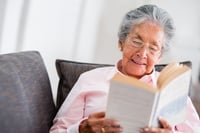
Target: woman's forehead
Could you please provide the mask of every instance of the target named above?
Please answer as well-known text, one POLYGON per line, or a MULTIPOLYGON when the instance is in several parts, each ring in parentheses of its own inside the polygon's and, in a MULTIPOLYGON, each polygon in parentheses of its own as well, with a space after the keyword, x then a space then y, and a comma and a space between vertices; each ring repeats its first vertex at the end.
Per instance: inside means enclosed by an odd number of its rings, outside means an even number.
POLYGON ((133 27, 129 33, 128 36, 142 38, 149 37, 147 38, 152 38, 152 39, 154 38, 155 40, 160 39, 158 40, 163 39, 164 35, 164 33, 163 29, 160 25, 153 23, 154 24, 150 23, 140 23, 142 24, 138 24, 133 27))

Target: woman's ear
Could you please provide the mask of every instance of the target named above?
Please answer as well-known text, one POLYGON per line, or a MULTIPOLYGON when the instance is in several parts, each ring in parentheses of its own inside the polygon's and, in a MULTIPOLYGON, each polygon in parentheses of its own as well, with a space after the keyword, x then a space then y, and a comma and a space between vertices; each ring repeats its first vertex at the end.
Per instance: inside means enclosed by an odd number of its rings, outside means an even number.
POLYGON ((122 50, 123 52, 123 45, 121 41, 119 39, 118 44, 118 46, 121 52, 122 50))

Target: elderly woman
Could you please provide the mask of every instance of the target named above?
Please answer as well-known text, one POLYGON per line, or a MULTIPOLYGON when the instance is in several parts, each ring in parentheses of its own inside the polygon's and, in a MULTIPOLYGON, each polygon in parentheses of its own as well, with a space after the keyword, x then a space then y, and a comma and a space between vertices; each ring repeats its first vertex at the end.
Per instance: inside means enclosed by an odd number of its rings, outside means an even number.
MULTIPOLYGON (((122 59, 119 60, 115 67, 107 67, 99 68, 83 73, 80 77, 60 109, 54 120, 54 124, 49 132, 54 133, 118 133, 123 132, 123 127, 121 127, 120 122, 114 119, 105 118, 105 113, 110 81, 113 76, 118 73, 135 77, 142 81, 155 86, 159 73, 155 71, 154 67, 160 60, 164 52, 168 49, 169 43, 174 34, 174 27, 172 19, 166 11, 154 5, 145 5, 127 13, 124 18, 121 24, 118 35, 119 38, 118 45, 122 53, 122 59)), ((145 127, 139 130, 142 133, 169 133, 173 132, 182 133, 197 133, 200 126, 198 116, 189 98, 188 97, 187 113, 187 117, 184 122, 174 126, 170 125, 166 120, 160 119, 161 127, 145 127)), ((133 131, 134 133, 139 131, 133 131)))

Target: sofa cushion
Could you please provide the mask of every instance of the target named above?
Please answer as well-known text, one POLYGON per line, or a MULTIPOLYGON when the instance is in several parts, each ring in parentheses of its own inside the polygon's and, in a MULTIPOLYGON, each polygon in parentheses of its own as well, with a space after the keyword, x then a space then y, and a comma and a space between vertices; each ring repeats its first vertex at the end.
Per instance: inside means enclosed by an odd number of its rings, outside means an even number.
POLYGON ((56 62, 56 67, 59 78, 58 90, 57 93, 56 108, 59 109, 65 99, 73 86, 77 80, 80 74, 89 70, 99 67, 107 66, 111 66, 112 65, 105 64, 101 64, 89 63, 79 62, 67 60, 57 59, 56 62))
POLYGON ((52 121, 55 115, 56 111, 51 91, 51 88, 47 72, 41 56, 37 51, 28 51, 26 52, 12 53, 0 55, 0 115, 0 129, 2 133, 48 133, 50 128, 52 124, 52 121))
MULTIPOLYGON (((72 61, 68 60, 58 59, 56 61, 56 67, 59 78, 59 81, 57 95, 57 100, 56 105, 57 109, 59 109, 65 99, 73 86, 77 80, 81 73, 82 73, 89 70, 99 67, 108 66, 113 66, 109 64, 100 64, 88 63, 72 61)), ((160 64, 155 66, 156 71, 160 71, 167 65, 165 64, 160 64)), ((185 61, 180 63, 190 66, 188 67, 191 67, 191 62, 189 61, 185 61)))

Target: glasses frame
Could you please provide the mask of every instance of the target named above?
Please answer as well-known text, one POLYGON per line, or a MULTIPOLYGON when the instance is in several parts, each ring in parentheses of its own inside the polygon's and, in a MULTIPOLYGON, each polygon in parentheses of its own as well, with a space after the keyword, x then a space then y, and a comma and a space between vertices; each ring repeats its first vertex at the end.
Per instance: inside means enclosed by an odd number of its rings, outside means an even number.
POLYGON ((146 49, 144 50, 148 51, 146 52, 152 56, 156 56, 161 54, 162 52, 162 47, 157 46, 153 44, 150 44, 146 45, 146 43, 145 43, 140 39, 135 38, 131 37, 128 37, 127 40, 127 46, 128 44, 129 48, 134 49, 132 48, 140 50, 144 48, 146 49))

